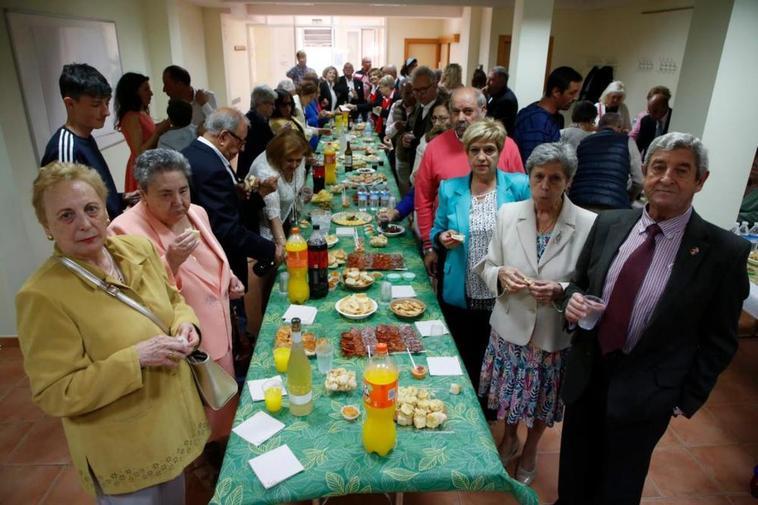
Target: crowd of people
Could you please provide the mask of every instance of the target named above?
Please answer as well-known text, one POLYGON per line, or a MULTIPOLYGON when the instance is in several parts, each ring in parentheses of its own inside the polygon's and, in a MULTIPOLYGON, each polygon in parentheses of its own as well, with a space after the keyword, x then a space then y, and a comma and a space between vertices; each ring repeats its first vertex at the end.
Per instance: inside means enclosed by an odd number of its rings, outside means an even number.
POLYGON ((65 64, 58 83, 68 119, 49 141, 33 191, 33 210, 54 248, 52 256, 28 279, 17 296, 18 334, 35 402, 48 414, 62 418, 72 458, 85 487, 103 503, 183 503, 183 470, 203 454, 218 470, 237 404, 236 399, 217 412, 203 407, 184 358, 198 347, 242 383, 301 196, 308 200, 307 174, 319 139, 341 106, 357 122, 369 122, 382 140, 402 198, 395 208, 384 211, 392 221, 411 220, 424 262, 452 336, 489 422, 506 426, 498 447, 504 466, 516 460, 515 478, 528 485, 535 478, 538 443, 545 429, 563 420, 558 504, 638 504, 653 449, 674 415, 690 417, 701 407, 736 350, 737 317, 749 287, 745 268, 749 244, 700 218, 691 204, 709 176, 707 153, 699 138, 669 130, 671 92, 661 85, 649 90, 647 108, 632 123, 622 81, 611 81, 596 101, 578 100, 584 77, 571 67, 558 67, 548 75, 541 99, 520 109, 505 68, 476 69, 470 87, 463 84, 460 64, 435 70, 410 57, 400 66, 375 67, 369 58, 318 73, 308 66, 305 51, 296 52, 297 62, 275 89, 263 84, 252 89, 249 112, 218 106, 213 92, 192 87, 188 71, 172 64, 162 74, 168 118, 156 124, 150 116, 150 77, 128 71, 115 86, 115 122, 131 150, 121 194, 91 133, 107 121, 112 87, 98 70, 86 64, 65 64), (112 294, 116 289, 152 310, 170 330, 170 336, 112 294), (588 295, 601 298, 605 311, 596 326, 582 323, 595 308, 588 295), (528 430, 523 446, 516 429, 522 422, 528 430), (564 128, 563 111, 571 112, 571 123, 564 128), (89 283, 86 272, 107 284, 89 283))

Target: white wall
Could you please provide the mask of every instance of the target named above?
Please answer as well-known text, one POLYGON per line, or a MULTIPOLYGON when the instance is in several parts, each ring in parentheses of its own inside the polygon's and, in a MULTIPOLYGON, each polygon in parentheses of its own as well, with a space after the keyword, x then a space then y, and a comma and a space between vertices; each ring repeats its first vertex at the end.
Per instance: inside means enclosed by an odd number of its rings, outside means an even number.
POLYGON ((444 21, 440 19, 429 19, 394 17, 387 17, 387 37, 388 41, 387 52, 387 62, 374 62, 374 66, 386 63, 395 64, 399 70, 404 61, 404 40, 407 38, 437 38, 445 34, 445 30, 444 21))
MULTIPOLYGON (((456 34, 461 34, 462 26, 462 18, 458 17, 459 18, 448 18, 443 21, 443 31, 444 35, 449 36, 456 34)), ((464 49, 461 43, 451 43, 449 59, 450 63, 456 63, 460 64, 464 57, 463 53, 464 49)))
MULTIPOLYGON (((36 221, 31 204, 31 185, 38 171, 7 31, 3 28, 0 32, 0 87, 3 91, 0 95, 0 209, 3 240, 0 252, 0 335, 16 335, 13 300, 23 281, 51 253, 51 244, 45 240, 43 231, 36 221)), ((5 0, 3 6, 7 8, 57 15, 113 20, 116 24, 123 69, 151 74, 149 35, 142 3, 125 0, 112 0, 108 2, 93 2, 86 0, 70 0, 63 2, 48 0, 5 0)), ((114 171, 114 180, 123 185, 123 169, 129 154, 124 142, 103 151, 104 156, 114 171)))
POLYGON ((624 81, 627 96, 626 101, 631 113, 635 115, 644 108, 648 90, 654 85, 665 85, 675 92, 687 40, 692 11, 687 10, 645 15, 640 12, 651 8, 660 9, 673 6, 691 5, 692 1, 672 0, 645 0, 626 7, 609 9, 585 10, 556 9, 553 16, 552 31, 554 41, 552 68, 562 65, 570 65, 584 75, 595 65, 610 64, 614 66, 614 78, 624 81), (676 63, 676 70, 672 72, 658 70, 659 64, 664 59, 669 59, 676 63), (651 70, 639 70, 640 59, 649 59, 655 67, 651 70))
POLYGON ((221 29, 223 45, 223 61, 225 66, 226 88, 225 92, 226 96, 225 104, 236 108, 242 112, 247 112, 249 108, 251 86, 250 79, 250 62, 247 35, 247 26, 246 21, 227 14, 221 14, 221 29), (235 50, 234 45, 246 48, 243 50, 235 50))
POLYGON ((514 11, 513 7, 499 7, 493 8, 492 17, 492 27, 490 35, 490 51, 488 61, 480 61, 479 63, 484 65, 485 71, 496 65, 499 39, 499 35, 512 35, 513 29, 513 19, 514 11))

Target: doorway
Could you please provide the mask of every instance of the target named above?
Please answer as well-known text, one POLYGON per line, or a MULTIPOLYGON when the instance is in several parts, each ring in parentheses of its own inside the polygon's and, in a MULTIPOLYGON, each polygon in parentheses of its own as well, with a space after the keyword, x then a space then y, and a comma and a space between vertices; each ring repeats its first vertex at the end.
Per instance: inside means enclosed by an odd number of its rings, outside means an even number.
MULTIPOLYGON (((499 35, 498 42, 498 47, 496 63, 498 66, 502 66, 509 70, 511 46, 512 39, 511 35, 499 35)), ((546 81, 552 67, 552 60, 554 37, 551 35, 549 39, 548 53, 547 55, 545 75, 545 81, 546 81)))

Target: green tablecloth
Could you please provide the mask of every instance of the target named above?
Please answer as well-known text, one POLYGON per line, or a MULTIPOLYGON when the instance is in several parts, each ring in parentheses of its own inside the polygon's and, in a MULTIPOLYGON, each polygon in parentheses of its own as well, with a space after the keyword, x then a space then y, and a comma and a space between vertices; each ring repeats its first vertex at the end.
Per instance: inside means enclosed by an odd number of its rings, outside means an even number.
MULTIPOLYGON (((305 418, 297 418, 288 414, 286 396, 283 409, 273 416, 287 425, 284 429, 257 448, 232 432, 212 504, 272 504, 327 496, 363 493, 415 491, 509 491, 523 504, 535 505, 539 502, 534 491, 511 478, 504 470, 470 382, 466 376, 454 377, 428 377, 420 382, 410 376, 410 360, 406 354, 392 356, 400 369, 400 386, 413 386, 429 388, 446 403, 448 419, 441 429, 417 431, 410 427, 398 427, 397 447, 385 458, 365 452, 361 438, 362 418, 350 423, 340 416, 340 407, 351 404, 362 406, 360 388, 352 393, 327 393, 324 388, 324 378, 313 359, 314 412, 305 418), (286 443, 306 470, 266 491, 250 468, 248 460, 286 443), (449 384, 459 382, 464 387, 460 395, 449 394, 449 384)), ((325 298, 306 302, 319 309, 315 324, 306 328, 320 337, 329 338, 335 345, 334 366, 355 370, 360 385, 366 359, 343 359, 339 350, 340 333, 354 327, 376 326, 381 323, 403 324, 381 303, 377 312, 365 321, 351 321, 343 318, 333 309, 336 300, 351 293, 339 286, 325 298)), ((247 379, 252 380, 276 375, 272 354, 275 333, 290 302, 276 285, 270 299, 247 379)), ((441 319, 442 315, 428 280, 411 231, 407 230, 404 236, 389 239, 388 248, 376 249, 366 244, 366 252, 390 252, 403 254, 408 271, 415 273, 417 278, 410 282, 420 299, 427 303, 427 310, 421 319, 441 319)), ((457 356, 457 350, 450 335, 426 337, 423 341, 427 353, 415 355, 417 363, 426 365, 426 356, 457 356)), ((265 410, 263 402, 254 402, 245 388, 234 422, 235 427, 259 410, 265 410)), ((351 253, 354 248, 352 239, 342 238, 336 247, 351 253)), ((395 194, 397 190, 383 154, 381 171, 388 176, 395 194)), ((372 299, 379 300, 379 282, 366 291, 372 299)), ((334 195, 334 211, 340 210, 339 195, 334 195)), ((302 231, 307 238, 311 229, 302 231)))

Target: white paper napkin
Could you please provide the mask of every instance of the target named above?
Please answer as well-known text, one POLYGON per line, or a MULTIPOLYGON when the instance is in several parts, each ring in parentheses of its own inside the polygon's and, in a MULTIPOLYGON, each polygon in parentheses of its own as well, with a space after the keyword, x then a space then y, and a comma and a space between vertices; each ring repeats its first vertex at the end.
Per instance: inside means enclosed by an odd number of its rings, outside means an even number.
POLYGON ((284 428, 284 424, 263 411, 258 411, 257 413, 233 429, 235 433, 247 441, 257 446, 263 443, 275 434, 284 428))
POLYGON ((415 322, 416 329, 422 337, 437 336, 445 335, 449 333, 449 331, 445 324, 442 320, 436 319, 438 320, 433 320, 419 321, 415 322))
POLYGON ((336 227, 335 234, 338 236, 349 237, 353 237, 355 233, 355 232, 354 228, 350 227, 336 227))
POLYGON ((459 361, 457 357, 453 356, 453 357, 427 357, 427 363, 430 375, 435 376, 455 376, 464 375, 459 361))
POLYGON ((253 401, 263 401, 264 399, 263 384, 269 380, 277 380, 281 386, 283 396, 287 396, 287 392, 283 384, 281 375, 277 375, 272 377, 248 381, 247 380, 247 384, 251 397, 253 401))
POLYGON ((287 445, 283 445, 248 461, 253 471, 266 489, 268 489, 304 470, 303 466, 295 456, 287 445))
POLYGON ((309 325, 313 324, 318 310, 314 307, 303 305, 295 305, 293 304, 288 307, 282 318, 283 321, 289 323, 292 318, 296 317, 300 318, 303 325, 309 325))
POLYGON ((408 285, 392 285, 392 298, 412 298, 416 296, 415 291, 412 286, 408 285))

